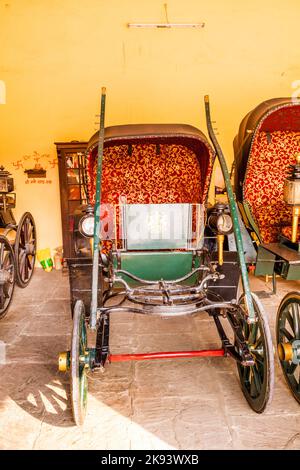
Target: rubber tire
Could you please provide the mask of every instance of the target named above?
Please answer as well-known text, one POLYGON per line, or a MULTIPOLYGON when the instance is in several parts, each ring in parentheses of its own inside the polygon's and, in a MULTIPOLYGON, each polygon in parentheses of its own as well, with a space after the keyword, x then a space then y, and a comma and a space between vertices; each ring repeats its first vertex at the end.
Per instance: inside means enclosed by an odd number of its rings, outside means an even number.
POLYGON ((82 321, 85 329, 85 311, 83 302, 81 300, 77 300, 74 308, 73 321, 73 326, 71 343, 70 366, 70 376, 71 382, 70 386, 71 390, 71 396, 73 417, 76 425, 80 426, 83 425, 86 413, 87 401, 87 393, 88 389, 87 376, 85 370, 83 370, 84 378, 86 382, 86 395, 82 401, 81 392, 81 386, 79 374, 80 372, 79 359, 80 349, 79 351, 80 333, 80 326, 82 321))

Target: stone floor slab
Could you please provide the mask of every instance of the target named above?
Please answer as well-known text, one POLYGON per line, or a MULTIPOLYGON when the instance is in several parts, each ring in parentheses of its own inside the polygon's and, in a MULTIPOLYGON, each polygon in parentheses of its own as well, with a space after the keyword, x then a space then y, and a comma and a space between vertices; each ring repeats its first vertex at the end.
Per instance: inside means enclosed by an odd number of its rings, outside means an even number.
MULTIPOLYGON (((86 420, 82 429, 74 426, 71 413, 69 375, 57 372, 57 355, 62 350, 68 349, 70 343, 71 323, 68 278, 60 272, 45 273, 37 269, 30 285, 25 289, 17 289, 7 318, 0 322, 0 339, 6 343, 7 363, 0 366, 0 418, 1 426, 0 449, 224 449, 300 449, 300 408, 287 389, 277 359, 275 371, 275 390, 273 403, 263 415, 257 415, 249 407, 241 390, 235 362, 230 358, 205 358, 116 363, 109 364, 104 373, 89 374, 89 400, 86 420)), ((128 313, 113 315, 111 319, 111 348, 113 353, 142 352, 169 350, 186 350, 221 346, 213 320, 205 313, 193 317, 162 320, 158 318, 138 317, 128 313)), ((281 297, 291 290, 299 290, 300 282, 288 282, 278 279, 278 295, 262 296, 266 292, 271 294, 271 283, 266 283, 264 278, 251 278, 252 289, 260 293, 271 326, 273 339, 276 313, 281 297)))

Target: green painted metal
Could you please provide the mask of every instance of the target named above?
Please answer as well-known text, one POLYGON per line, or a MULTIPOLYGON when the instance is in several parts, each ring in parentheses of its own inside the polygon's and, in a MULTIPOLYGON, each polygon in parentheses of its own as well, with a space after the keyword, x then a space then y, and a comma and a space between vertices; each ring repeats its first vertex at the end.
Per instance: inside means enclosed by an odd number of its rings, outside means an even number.
MULTIPOLYGON (((79 393, 80 401, 79 405, 82 409, 86 409, 87 403, 88 387, 88 383, 85 364, 79 360, 78 381, 79 379, 79 393)), ((85 318, 84 313, 80 316, 79 339, 79 359, 82 355, 85 358, 86 349, 87 345, 87 334, 85 322, 85 318)))
POLYGON ((259 229, 254 220, 249 206, 247 202, 244 202, 243 205, 244 210, 249 221, 251 226, 256 234, 259 240, 261 241, 261 238, 259 229))
POLYGON ((282 264, 281 275, 282 277, 287 280, 299 280, 300 278, 300 265, 288 263, 289 262, 285 262, 282 264))
POLYGON ((258 247, 256 266, 255 264, 255 273, 254 271, 255 276, 268 275, 272 275, 274 271, 276 255, 268 250, 264 248, 261 246, 258 247))
POLYGON ((233 226, 236 244, 238 252, 243 286, 248 314, 249 322, 255 322, 256 318, 252 298, 248 276, 247 268, 244 255, 244 251, 242 237, 238 217, 238 210, 230 179, 230 177, 222 150, 217 140, 213 130, 210 113, 209 97, 205 95, 205 108, 208 132, 216 152, 220 164, 224 179, 229 202, 231 215, 233 222, 233 226))
POLYGON ((100 126, 98 144, 97 172, 96 185, 96 190, 94 212, 94 225, 93 248, 93 259, 92 282, 92 296, 90 318, 90 328, 95 329, 96 327, 98 299, 99 267, 99 255, 100 221, 101 188, 103 154, 104 144, 104 132, 105 110, 105 103, 106 95, 105 88, 102 88, 100 112, 100 126))
POLYGON ((89 367, 91 370, 93 367, 93 366, 96 356, 96 348, 86 348, 86 363, 89 367))
MULTIPOLYGON (((144 252, 140 252, 127 252, 121 253, 121 269, 125 270, 138 277, 146 280, 155 281, 162 279, 167 281, 182 277, 186 275, 192 271, 193 259, 193 252, 144 252)), ((133 286, 137 284, 137 283, 124 274, 118 275, 123 278, 129 285, 133 286)), ((195 276, 193 276, 188 280, 184 282, 189 285, 195 282, 195 276)), ((199 267, 199 258, 195 258, 195 267, 199 267)), ((117 269, 117 260, 115 256, 114 261, 114 265, 117 269)))

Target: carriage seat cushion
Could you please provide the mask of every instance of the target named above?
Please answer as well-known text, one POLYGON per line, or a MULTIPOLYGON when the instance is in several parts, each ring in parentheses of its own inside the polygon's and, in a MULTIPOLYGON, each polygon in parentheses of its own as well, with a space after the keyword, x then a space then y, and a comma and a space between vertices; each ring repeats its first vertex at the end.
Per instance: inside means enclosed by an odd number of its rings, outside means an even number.
MULTIPOLYGON (((128 204, 149 203, 159 204, 164 203, 197 203, 202 202, 203 192, 200 166, 197 158, 193 151, 182 145, 159 145, 159 149, 155 144, 139 144, 130 146, 126 145, 113 146, 104 149, 102 177, 102 191, 101 198, 103 203, 118 204, 120 196, 125 196, 128 204)), ((96 173, 96 165, 91 157, 88 163, 89 195, 91 202, 94 203, 96 173)))
POLYGON ((281 231, 283 227, 291 224, 291 213, 289 208, 284 202, 280 202, 282 203, 274 204, 257 206, 255 207, 256 221, 259 228, 261 237, 264 243, 270 243, 274 242, 278 240, 278 235, 281 231))
MULTIPOLYGON (((201 203, 205 200, 208 189, 207 184, 204 180, 198 158, 192 149, 180 144, 148 144, 114 145, 104 149, 102 173, 101 199, 102 203, 116 206, 116 213, 117 237, 120 238, 119 210, 120 197, 125 197, 126 204, 144 204, 201 203)), ((92 204, 95 200, 96 162, 97 149, 89 155, 87 167, 89 199, 92 204)), ((110 242, 105 243, 105 247, 109 249, 110 242)), ((209 177, 211 168, 209 167, 209 177)))
POLYGON ((254 141, 253 144, 247 167, 246 178, 244 184, 244 199, 247 203, 254 219, 259 229, 262 242, 267 243, 276 242, 283 226, 291 225, 292 214, 290 209, 285 203, 283 199, 283 187, 284 181, 289 172, 289 165, 295 163, 295 154, 300 151, 300 132, 290 131, 278 131, 270 132, 260 131, 254 141))

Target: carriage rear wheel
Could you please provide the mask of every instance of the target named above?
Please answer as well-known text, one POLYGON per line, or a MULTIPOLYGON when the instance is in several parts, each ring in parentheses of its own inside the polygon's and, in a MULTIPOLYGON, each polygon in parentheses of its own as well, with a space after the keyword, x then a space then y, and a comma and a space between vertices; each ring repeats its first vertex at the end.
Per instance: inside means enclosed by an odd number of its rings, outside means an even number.
MULTIPOLYGON (((237 363, 237 366, 243 393, 248 403, 253 410, 258 413, 262 413, 266 408, 272 399, 274 383, 274 355, 270 329, 268 323, 262 304, 255 294, 252 295, 255 313, 257 317, 257 322, 253 324, 248 324, 245 316, 240 309, 239 314, 239 322, 242 327, 244 336, 249 348, 251 355, 254 360, 254 365, 248 366, 237 363)), ((245 298, 243 294, 239 302, 243 310, 245 307, 245 298)))
POLYGON ((278 309, 276 323, 276 335, 279 361, 287 384, 296 400, 300 403, 300 369, 298 348, 300 344, 300 294, 297 292, 291 292, 283 298, 278 309), (298 344, 293 352, 293 347, 297 341, 298 344))
POLYGON ((17 230, 14 247, 16 263, 16 281, 19 287, 25 288, 30 282, 33 273, 36 255, 36 229, 33 217, 28 211, 22 216, 17 228, 17 230))
POLYGON ((86 356, 87 358, 87 334, 85 320, 85 310, 83 302, 81 300, 77 300, 74 309, 72 338, 70 362, 71 386, 71 395, 73 415, 76 425, 82 425, 84 421, 86 413, 88 388, 87 371, 86 356))
POLYGON ((14 289, 15 281, 15 258, 13 250, 11 245, 6 237, 0 235, 0 319, 4 318, 7 312, 9 306, 12 299, 14 289))

